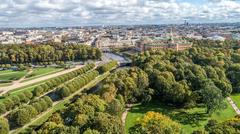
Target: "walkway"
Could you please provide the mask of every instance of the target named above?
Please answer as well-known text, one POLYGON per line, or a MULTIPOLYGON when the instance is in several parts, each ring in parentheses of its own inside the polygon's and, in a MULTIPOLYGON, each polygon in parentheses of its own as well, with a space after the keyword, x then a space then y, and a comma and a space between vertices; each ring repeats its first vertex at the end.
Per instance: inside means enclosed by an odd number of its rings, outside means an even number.
POLYGON ((127 107, 125 111, 123 113, 121 117, 122 123, 124 127, 125 125, 126 120, 128 113, 128 111, 131 110, 132 104, 128 104, 130 105, 127 105, 127 107))
POLYGON ((234 102, 230 97, 227 97, 227 100, 235 111, 239 116, 240 114, 240 110, 239 109, 234 102))
POLYGON ((21 83, 17 82, 13 83, 13 85, 8 86, 4 87, 0 87, 0 93, 1 91, 0 95, 2 95, 12 90, 26 86, 36 83, 49 79, 65 74, 71 72, 80 68, 84 66, 85 65, 78 65, 74 68, 68 69, 63 71, 52 74, 45 76, 41 77, 31 80, 21 83))
POLYGON ((25 76, 24 76, 18 80, 12 82, 12 84, 16 84, 15 85, 20 83, 21 82, 25 79, 27 75, 31 74, 33 71, 34 70, 30 69, 25 76))

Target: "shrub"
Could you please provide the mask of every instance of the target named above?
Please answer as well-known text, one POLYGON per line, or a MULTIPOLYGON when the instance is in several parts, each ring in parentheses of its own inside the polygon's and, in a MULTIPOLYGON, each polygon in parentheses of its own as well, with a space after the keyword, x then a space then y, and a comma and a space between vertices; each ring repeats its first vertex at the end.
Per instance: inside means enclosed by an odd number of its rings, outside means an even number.
POLYGON ((47 96, 45 96, 43 97, 44 101, 48 104, 48 107, 51 107, 53 104, 53 102, 51 98, 47 96))
POLYGON ((0 134, 8 134, 9 132, 9 127, 8 120, 4 118, 0 118, 0 127, 1 125, 0 130, 0 134))
POLYGON ((6 112, 6 108, 4 104, 2 103, 0 103, 0 114, 2 114, 6 112))
POLYGON ((31 99, 33 96, 32 92, 28 91, 24 91, 24 94, 27 98, 31 99))
POLYGON ((4 103, 4 104, 7 110, 11 110, 13 108, 14 104, 14 102, 9 98, 8 98, 2 102, 4 103))
POLYGON ((15 125, 20 126, 22 126, 28 123, 29 121, 30 123, 31 117, 30 118, 29 114, 28 110, 24 109, 20 109, 16 111, 14 111, 14 112, 10 114, 10 118, 11 122, 15 123, 15 125))

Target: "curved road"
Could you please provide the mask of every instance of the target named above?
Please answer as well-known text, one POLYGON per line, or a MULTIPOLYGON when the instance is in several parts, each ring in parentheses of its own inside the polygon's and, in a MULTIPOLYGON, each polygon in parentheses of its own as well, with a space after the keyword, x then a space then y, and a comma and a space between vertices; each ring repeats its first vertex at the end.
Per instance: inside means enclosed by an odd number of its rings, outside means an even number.
POLYGON ((39 82, 49 79, 65 74, 78 69, 84 66, 85 65, 76 65, 76 67, 74 68, 68 69, 63 71, 48 75, 41 77, 31 80, 21 83, 17 82, 18 83, 13 83, 13 85, 8 86, 4 87, 0 87, 0 93, 1 91, 0 95, 2 95, 12 90, 23 87, 29 85, 39 82))

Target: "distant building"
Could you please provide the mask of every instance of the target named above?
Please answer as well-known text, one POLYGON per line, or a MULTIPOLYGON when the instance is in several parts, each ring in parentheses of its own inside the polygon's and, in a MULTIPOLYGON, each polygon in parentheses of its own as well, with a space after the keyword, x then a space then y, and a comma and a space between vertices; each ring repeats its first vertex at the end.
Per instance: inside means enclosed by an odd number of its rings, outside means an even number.
POLYGON ((217 41, 225 41, 226 39, 226 38, 221 36, 215 35, 216 36, 209 37, 206 39, 217 41))
POLYGON ((170 37, 152 38, 146 38, 140 39, 140 40, 136 42, 135 49, 138 51, 154 50, 161 49, 173 49, 179 51, 187 49, 192 47, 192 43, 189 42, 179 37, 174 37, 171 31, 170 37))
POLYGON ((108 37, 101 37, 97 39, 95 43, 95 46, 98 48, 102 49, 102 50, 114 48, 119 48, 130 47, 134 47, 134 42, 130 39, 112 39, 108 37))
POLYGON ((203 36, 199 34, 187 34, 187 36, 186 37, 199 40, 203 39, 203 36))

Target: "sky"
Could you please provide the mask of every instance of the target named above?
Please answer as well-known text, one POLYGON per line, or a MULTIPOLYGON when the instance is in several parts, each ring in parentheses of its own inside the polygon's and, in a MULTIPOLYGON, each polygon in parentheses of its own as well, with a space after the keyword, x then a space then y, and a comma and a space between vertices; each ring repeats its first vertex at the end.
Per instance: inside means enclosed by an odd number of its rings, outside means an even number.
POLYGON ((74 26, 97 25, 127 25, 150 24, 181 24, 186 20, 191 23, 215 23, 230 22, 228 23, 240 22, 240 0, 0 0, 0 27, 45 27, 74 26))

